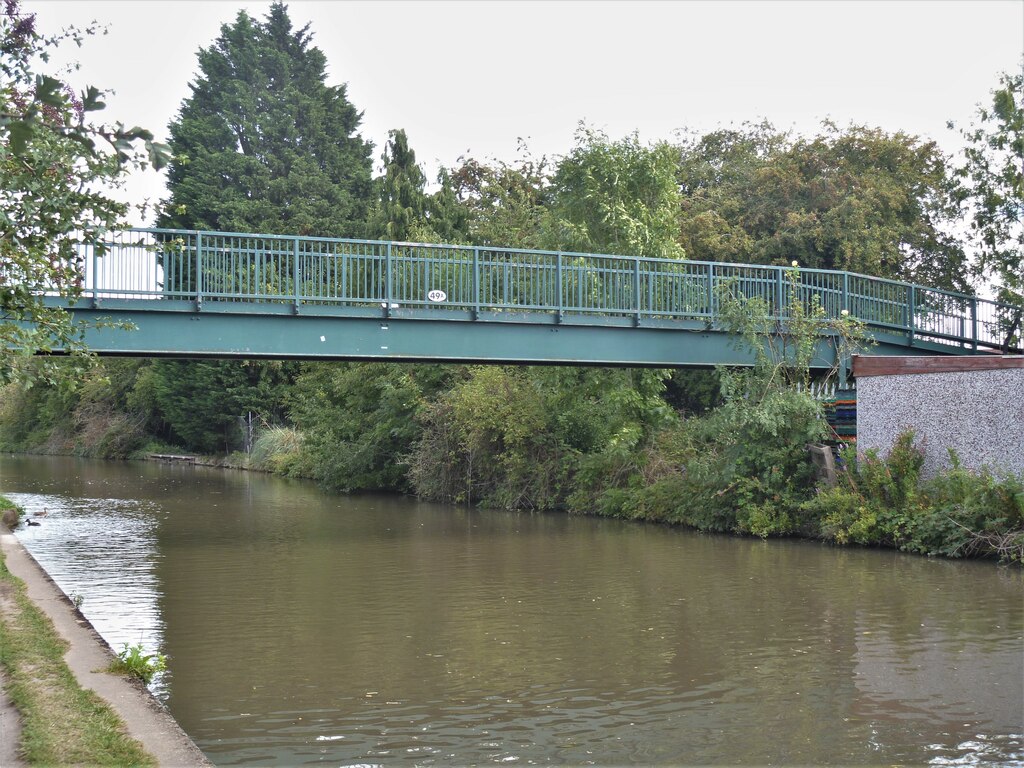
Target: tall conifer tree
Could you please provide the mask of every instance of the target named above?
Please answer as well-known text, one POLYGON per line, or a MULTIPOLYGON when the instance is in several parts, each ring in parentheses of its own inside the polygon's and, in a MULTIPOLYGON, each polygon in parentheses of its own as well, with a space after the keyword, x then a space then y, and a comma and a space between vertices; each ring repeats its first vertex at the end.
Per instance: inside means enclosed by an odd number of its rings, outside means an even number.
POLYGON ((311 44, 309 25, 294 31, 285 4, 276 2, 263 21, 254 20, 241 10, 233 24, 225 24, 213 45, 199 51, 199 73, 170 130, 174 157, 169 170, 169 196, 159 225, 172 227, 349 237, 363 235, 372 191, 372 146, 357 133, 362 114, 347 100, 346 85, 327 86, 324 53, 311 44))
POLYGON ((388 240, 409 240, 417 224, 422 225, 427 204, 427 197, 424 191, 425 175, 417 163, 414 152, 410 146, 404 129, 391 130, 382 158, 384 165, 384 175, 380 180, 380 188, 378 204, 374 217, 374 228, 376 235, 388 240))
MULTIPOLYGON (((262 22, 240 11, 234 23, 225 25, 211 47, 199 51, 199 72, 170 130, 173 154, 168 181, 170 194, 158 225, 179 228, 345 237, 364 237, 373 194, 371 146, 356 132, 362 116, 347 99, 346 86, 327 86, 325 54, 311 44, 309 26, 294 31, 285 4, 276 2, 262 22)), ((271 422, 278 417, 281 400, 295 373, 295 364, 227 361, 193 362, 185 364, 161 363, 153 366, 155 404, 174 436, 195 451, 230 450, 234 446, 233 423, 249 409, 271 422)))

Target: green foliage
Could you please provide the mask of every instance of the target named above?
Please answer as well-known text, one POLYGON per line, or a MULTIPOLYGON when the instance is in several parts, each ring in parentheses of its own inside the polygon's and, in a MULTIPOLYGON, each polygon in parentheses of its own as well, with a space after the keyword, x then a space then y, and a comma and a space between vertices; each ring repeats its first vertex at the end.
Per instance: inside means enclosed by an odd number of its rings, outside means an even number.
POLYGON ((166 670, 166 656, 159 653, 146 654, 141 644, 129 645, 125 643, 122 650, 117 654, 117 658, 111 666, 111 672, 126 674, 137 678, 148 685, 155 675, 166 670))
POLYGON ((955 557, 984 556, 1020 561, 1024 558, 1024 478, 1008 474, 997 475, 988 470, 972 472, 963 468, 956 456, 952 455, 952 468, 923 483, 919 478, 924 453, 915 445, 913 432, 903 432, 884 459, 872 451, 859 458, 851 453, 846 456, 848 470, 840 474, 837 486, 822 490, 802 507, 805 513, 819 522, 822 538, 841 544, 882 545, 923 554, 955 557))
POLYGON ((420 434, 420 426, 416 418, 422 399, 429 396, 443 385, 454 369, 441 366, 368 363, 320 363, 307 365, 296 382, 291 402, 290 417, 303 436, 302 459, 291 468, 293 472, 310 476, 330 488, 349 491, 364 490, 406 490, 406 476, 400 461, 420 434))
POLYGON ((278 426, 265 429, 257 439, 249 457, 248 468, 287 475, 292 473, 301 463, 302 435, 296 429, 288 427, 278 426))
POLYGON ((408 459, 410 479, 418 494, 427 498, 508 508, 553 509, 565 506, 574 487, 586 487, 586 481, 574 482, 577 473, 599 474, 603 465, 626 461, 634 449, 656 428, 672 418, 662 398, 664 372, 565 368, 526 368, 478 367, 422 412, 423 435, 408 459))
POLYGON ((169 167, 168 186, 170 192, 159 226, 232 231, 350 237, 363 235, 371 196, 371 146, 356 133, 362 116, 348 100, 345 86, 327 86, 325 55, 312 44, 308 26, 294 31, 285 4, 274 2, 264 21, 257 21, 241 10, 233 24, 224 24, 214 45, 199 51, 199 73, 190 86, 192 90, 170 128, 174 158, 169 167))
POLYGON ((783 289, 787 299, 781 312, 775 311, 770 303, 758 296, 748 297, 739 292, 734 281, 726 281, 719 287, 717 303, 721 325, 736 335, 735 344, 754 350, 755 362, 751 370, 719 370, 726 401, 738 394, 755 397, 774 388, 796 387, 809 388, 812 364, 826 362, 819 359, 822 337, 830 337, 834 359, 825 379, 837 374, 839 362, 870 343, 864 324, 848 314, 842 314, 837 318, 829 318, 821 305, 816 293, 808 299, 803 295, 797 262, 793 266, 785 272, 783 289))
POLYGON ((780 133, 767 123, 717 131, 682 143, 679 173, 683 196, 681 242, 691 259, 788 265, 794 259, 809 268, 845 269, 876 276, 912 280, 939 287, 966 289, 966 263, 964 251, 945 230, 956 217, 945 160, 937 145, 899 132, 893 134, 857 125, 842 129, 827 121, 818 136, 803 138, 780 133))
POLYGON ((908 538, 914 551, 943 554, 949 556, 986 556, 1024 563, 1024 476, 993 472, 987 469, 972 471, 963 468, 955 454, 951 454, 952 468, 926 482, 922 490, 931 511, 930 520, 908 526, 908 538))
POLYGON ((197 361, 155 360, 141 383, 142 390, 135 394, 138 399, 148 401, 152 409, 151 421, 158 435, 164 435, 188 450, 204 453, 228 453, 240 443, 239 419, 251 410, 267 422, 274 422, 283 418, 285 393, 294 373, 295 363, 262 363, 254 361, 197 361))
MULTIPOLYGON (((68 453, 99 458, 125 458, 139 449, 145 440, 146 415, 132 406, 132 393, 139 371, 147 366, 143 361, 126 359, 101 360, 86 373, 79 372, 78 386, 74 389, 38 381, 31 386, 10 384, 0 396, 0 447, 13 451, 52 453, 68 453)), ((60 371, 60 366, 73 367, 66 361, 54 361, 60 371)), ((71 371, 61 374, 61 378, 71 378, 71 371)))
POLYGON ((842 474, 835 488, 825 490, 806 505, 806 511, 821 518, 821 533, 827 539, 838 543, 877 544, 896 547, 905 542, 907 517, 921 513, 922 501, 918 490, 920 469, 923 463, 923 452, 915 446, 913 433, 907 432, 900 435, 886 459, 880 459, 876 452, 869 452, 859 460, 850 452, 845 457, 847 466, 852 468, 842 474))
POLYGON ((557 247, 568 250, 666 258, 682 258, 683 251, 678 242, 680 197, 676 176, 679 152, 664 141, 648 147, 641 144, 636 134, 614 142, 601 132, 581 127, 576 136, 576 147, 560 161, 553 179, 552 237, 557 247))
MULTIPOLYGON (((547 158, 534 159, 521 143, 519 160, 512 164, 498 161, 488 164, 472 158, 460 158, 460 165, 447 172, 455 199, 465 212, 465 229, 472 244, 527 248, 544 248, 547 244, 547 223, 549 215, 550 182, 547 158)), ((447 203, 449 212, 454 212, 450 198, 447 203)))
POLYGON ((807 454, 806 444, 818 442, 826 435, 822 405, 809 394, 810 366, 816 355, 819 337, 824 333, 832 334, 838 355, 846 355, 863 337, 863 329, 848 317, 828 319, 813 299, 806 303, 798 289, 798 271, 789 271, 788 302, 781 322, 764 300, 747 298, 726 284, 719 299, 724 325, 739 336, 739 343, 754 350, 755 364, 747 370, 719 369, 722 404, 703 416, 687 418, 665 432, 626 462, 605 466, 586 477, 584 488, 572 497, 577 510, 682 523, 704 530, 741 532, 760 536, 817 533, 803 506, 814 492, 815 472, 807 454))
POLYGON ((470 211, 457 198, 450 171, 443 168, 438 173, 437 181, 440 188, 428 198, 426 212, 427 226, 438 242, 453 244, 464 244, 468 243, 470 211))
MULTIPOLYGON (((1001 74, 999 88, 994 91, 989 106, 978 108, 978 123, 961 132, 967 141, 962 164, 957 170, 959 180, 958 199, 967 206, 977 258, 973 266, 977 277, 995 281, 1000 301, 1024 308, 1024 179, 1024 73, 1001 74)), ((1019 312, 1004 327, 1007 345, 1019 344, 1024 333, 1019 312)))
POLYGON ((424 222, 427 206, 427 197, 424 191, 425 177, 415 158, 415 153, 409 146, 405 130, 391 130, 382 158, 384 165, 384 176, 379 181, 379 199, 371 217, 372 236, 385 240, 406 241, 411 239, 415 226, 424 222))
POLYGON ((103 109, 102 93, 92 86, 77 96, 56 78, 35 70, 48 64, 50 54, 69 39, 78 44, 95 29, 82 31, 72 28, 49 38, 36 31, 34 14, 24 14, 13 0, 0 13, 0 264, 0 384, 18 377, 54 382, 68 367, 27 363, 36 352, 63 349, 74 354, 76 372, 88 363, 82 337, 85 327, 66 312, 45 305, 42 292, 75 300, 82 294, 84 266, 76 260, 75 242, 102 243, 105 233, 120 222, 128 207, 95 190, 120 184, 128 170, 150 164, 160 168, 166 158, 166 148, 152 141, 152 135, 143 129, 98 123, 94 116, 103 109))

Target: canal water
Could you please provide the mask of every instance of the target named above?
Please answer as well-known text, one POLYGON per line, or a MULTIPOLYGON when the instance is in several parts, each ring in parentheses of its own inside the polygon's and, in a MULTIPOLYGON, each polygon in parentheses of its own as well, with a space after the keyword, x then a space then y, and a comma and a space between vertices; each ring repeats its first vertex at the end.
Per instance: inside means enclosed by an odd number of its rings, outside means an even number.
POLYGON ((704 536, 666 527, 578 517, 485 512, 375 496, 345 497, 322 493, 310 484, 249 473, 147 463, 109 463, 61 458, 0 458, 0 490, 31 511, 47 513, 38 527, 21 528, 20 539, 114 647, 138 643, 167 655, 169 669, 153 686, 198 746, 218 765, 740 764, 1024 764, 1024 577, 1019 569, 794 542, 704 536))

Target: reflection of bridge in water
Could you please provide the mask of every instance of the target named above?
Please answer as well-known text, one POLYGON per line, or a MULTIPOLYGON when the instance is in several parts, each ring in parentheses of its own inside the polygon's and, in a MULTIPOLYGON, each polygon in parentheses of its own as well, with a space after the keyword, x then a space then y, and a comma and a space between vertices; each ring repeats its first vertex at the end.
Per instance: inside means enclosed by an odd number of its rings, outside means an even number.
MULTIPOLYGON (((72 310, 80 320, 108 319, 133 323, 136 330, 105 328, 89 330, 85 341, 96 353, 113 355, 641 365, 669 367, 751 363, 752 358, 719 323, 722 291, 759 298, 782 323, 795 298, 808 307, 818 303, 829 318, 846 312, 864 321, 878 343, 877 354, 975 354, 1020 346, 1020 309, 977 297, 846 272, 517 249, 172 230, 140 229, 119 233, 102 248, 80 245, 78 254, 85 271, 84 293, 72 310)), ((822 336, 814 366, 827 368, 836 362, 834 338, 822 336)))

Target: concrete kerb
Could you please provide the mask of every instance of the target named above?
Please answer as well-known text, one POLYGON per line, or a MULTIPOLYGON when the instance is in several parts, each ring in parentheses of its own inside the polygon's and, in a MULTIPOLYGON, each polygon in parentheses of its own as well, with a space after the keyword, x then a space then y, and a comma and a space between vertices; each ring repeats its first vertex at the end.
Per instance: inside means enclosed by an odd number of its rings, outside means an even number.
POLYGON ((109 646, 12 533, 0 525, 0 544, 8 569, 25 583, 28 597, 49 617, 58 632, 70 645, 64 659, 81 686, 91 690, 107 702, 125 723, 128 733, 142 744, 161 766, 208 766, 212 765, 163 706, 140 681, 106 672, 115 657, 109 646))

